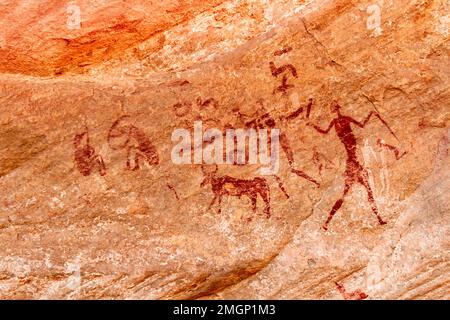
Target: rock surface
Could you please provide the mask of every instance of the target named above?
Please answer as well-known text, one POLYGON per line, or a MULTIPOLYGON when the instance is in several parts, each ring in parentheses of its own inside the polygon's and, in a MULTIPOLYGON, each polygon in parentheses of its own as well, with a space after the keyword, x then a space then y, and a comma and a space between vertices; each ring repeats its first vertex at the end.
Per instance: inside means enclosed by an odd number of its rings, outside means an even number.
POLYGON ((449 299, 450 163, 448 152, 450 119, 449 2, 444 0, 352 1, 348 0, 134 1, 5 1, 0 4, 0 244, 0 297, 4 299, 386 299, 449 299), (224 196, 220 205, 209 206, 215 194, 210 184, 200 185, 212 173, 199 164, 175 165, 171 159, 173 130, 180 128, 193 129, 194 120, 202 120, 204 128, 240 128, 267 112, 287 139, 293 157, 281 150, 279 178, 257 174, 259 165, 220 165, 216 175, 245 179, 262 178, 270 188, 270 218, 266 218, 265 203, 259 194, 255 212, 247 188, 225 186, 244 196, 224 196), (324 229, 330 210, 341 200, 342 205, 324 229), (331 122, 335 126, 325 135, 313 126, 326 129, 331 122), (341 107, 340 116, 333 112, 336 101, 341 107), (313 102, 308 116, 306 107, 310 98, 313 102), (282 180, 288 199, 277 182, 282 180), (345 184, 350 188, 342 198, 345 184), (300 170, 312 179, 299 176, 300 170))

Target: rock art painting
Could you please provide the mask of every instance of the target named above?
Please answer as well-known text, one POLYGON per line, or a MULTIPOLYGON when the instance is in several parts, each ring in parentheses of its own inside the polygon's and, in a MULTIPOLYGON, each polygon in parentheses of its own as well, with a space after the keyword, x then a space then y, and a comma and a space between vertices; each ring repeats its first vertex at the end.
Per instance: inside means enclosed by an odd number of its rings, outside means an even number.
POLYGON ((157 152, 151 141, 144 131, 131 124, 124 124, 123 122, 130 117, 125 115, 116 120, 112 125, 108 133, 108 142, 111 148, 115 150, 126 150, 126 168, 129 170, 136 170, 140 169, 140 161, 142 160, 151 165, 157 165, 159 162, 159 157, 157 152), (121 140, 117 144, 116 140, 121 140), (133 161, 134 165, 131 165, 133 161))
POLYGON ((74 152, 74 159, 76 166, 80 173, 84 176, 89 176, 94 170, 98 170, 99 174, 103 176, 106 174, 106 167, 102 157, 96 153, 94 148, 90 144, 89 132, 87 128, 84 132, 75 135, 73 142, 75 151, 74 152))
POLYGON ((385 122, 378 113, 371 111, 364 120, 360 122, 351 117, 343 115, 341 112, 341 107, 337 102, 333 102, 331 108, 336 117, 331 121, 326 129, 322 129, 316 125, 309 123, 319 134, 327 135, 333 127, 334 128, 337 136, 345 148, 347 158, 346 159, 346 168, 344 174, 345 178, 345 182, 343 194, 334 204, 323 227, 326 231, 328 229, 328 225, 336 213, 340 208, 344 202, 345 197, 352 186, 356 183, 361 184, 366 190, 369 203, 373 212, 377 218, 380 225, 387 224, 381 217, 378 211, 373 194, 373 192, 369 182, 367 170, 361 164, 358 160, 356 155, 357 147, 357 142, 351 124, 363 129, 372 117, 376 117, 392 132, 385 122))
MULTIPOLYGON (((449 1, 435 0, 364 1, 360 0, 291 0, 91 1, 3 0, 0 9, 0 299, 31 300, 101 299, 174 300, 385 300, 449 299, 450 163, 448 148, 450 137, 449 1)), ((185 304, 170 313, 201 317, 185 304)))

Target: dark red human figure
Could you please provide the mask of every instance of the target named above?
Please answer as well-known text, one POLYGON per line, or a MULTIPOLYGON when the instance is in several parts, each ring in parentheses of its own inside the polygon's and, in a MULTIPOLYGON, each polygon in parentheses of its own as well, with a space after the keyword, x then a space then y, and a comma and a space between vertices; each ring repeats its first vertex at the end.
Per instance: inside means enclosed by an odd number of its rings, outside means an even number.
POLYGON ((338 283, 339 282, 335 282, 336 287, 339 292, 341 293, 342 297, 346 300, 363 300, 367 298, 368 296, 367 294, 358 289, 352 292, 346 292, 346 291, 343 285, 338 283))
MULTIPOLYGON (((291 166, 291 171, 297 175, 313 183, 318 187, 320 187, 319 182, 304 172, 298 169, 292 168, 294 160, 293 153, 286 135, 282 132, 280 135, 280 144, 287 157, 289 165, 291 166)), ((296 110, 283 118, 281 118, 288 121, 293 120, 300 116, 305 110, 305 107, 301 106, 296 110)), ((310 98, 306 107, 306 116, 308 119, 310 112, 311 108, 314 100, 310 98)))
POLYGON ((141 168, 139 163, 141 159, 145 161, 151 166, 159 164, 159 157, 155 148, 148 137, 142 130, 131 124, 124 124, 121 122, 130 117, 126 115, 121 117, 113 123, 108 135, 108 142, 111 148, 116 150, 125 149, 127 150, 127 157, 126 166, 128 170, 137 170, 141 168), (131 166, 131 159, 134 152, 134 167, 131 166), (112 141, 114 140, 120 140, 124 140, 117 144, 112 141))
MULTIPOLYGON (((318 187, 320 187, 320 183, 304 172, 300 170, 296 169, 292 167, 294 162, 294 155, 288 139, 284 132, 280 131, 279 137, 279 141, 282 149, 285 154, 289 164, 291 168, 291 171, 300 177, 305 179, 313 183, 318 187)), ((252 120, 245 122, 245 128, 252 128, 256 130, 261 129, 273 129, 277 128, 277 124, 273 116, 268 112, 267 113, 262 105, 258 110, 260 114, 259 116, 255 116, 252 120)), ((287 116, 281 119, 292 120, 299 116, 304 110, 304 106, 298 107, 298 109, 287 116)), ((313 102, 310 98, 309 102, 306 108, 308 115, 313 102)))
MULTIPOLYGON (((277 124, 273 116, 268 112, 264 108, 261 101, 259 101, 260 106, 257 110, 256 115, 248 116, 240 112, 238 107, 232 110, 240 124, 241 124, 247 129, 252 129, 256 130, 267 129, 269 130, 277 128, 277 124), (245 118, 251 118, 251 120, 245 121, 245 118)), ((292 168, 294 160, 294 155, 289 143, 289 141, 285 133, 280 132, 279 137, 279 141, 282 149, 285 154, 289 164, 291 167, 291 171, 301 177, 313 183, 318 187, 320 186, 318 182, 303 171, 292 168)), ((289 120, 293 119, 303 111, 303 107, 301 107, 286 118, 289 120)), ((234 160, 237 156, 237 138, 234 136, 234 150, 230 151, 234 153, 234 160)), ((279 177, 276 177, 278 183, 281 189, 285 190, 283 185, 279 177)), ((226 124, 223 130, 230 129, 234 129, 231 124, 226 124)), ((308 111, 311 107, 312 103, 312 99, 310 99, 307 109, 308 111)), ((249 156, 247 152, 245 155, 246 164, 248 162, 249 156)), ((224 151, 224 156, 226 159, 226 154, 224 151)), ((233 164, 238 164, 235 160, 233 164)), ((269 144, 271 143, 269 135, 269 144)), ((287 195, 286 191, 283 192, 287 195)))
POLYGON ((83 176, 89 176, 94 168, 97 168, 102 176, 106 174, 106 168, 103 160, 101 156, 96 153, 94 148, 90 145, 89 134, 87 129, 82 133, 76 134, 74 138, 74 146, 75 150, 74 157, 75 163, 78 169, 83 176))
POLYGON ((328 229, 328 225, 337 211, 340 209, 348 192, 354 183, 358 183, 364 186, 368 195, 368 200, 371 206, 373 212, 376 216, 380 225, 387 224, 382 219, 378 212, 378 211, 369 182, 367 170, 359 163, 356 152, 357 150, 357 142, 352 129, 351 124, 353 124, 363 129, 370 119, 372 115, 376 116, 385 124, 387 123, 382 119, 378 113, 371 111, 365 119, 361 123, 348 116, 342 115, 340 111, 341 107, 337 102, 333 102, 332 107, 332 111, 336 113, 337 117, 332 120, 326 130, 315 125, 307 123, 312 126, 321 134, 327 134, 334 127, 338 137, 345 147, 347 155, 345 175, 345 184, 343 194, 334 204, 323 227, 326 231, 328 229))

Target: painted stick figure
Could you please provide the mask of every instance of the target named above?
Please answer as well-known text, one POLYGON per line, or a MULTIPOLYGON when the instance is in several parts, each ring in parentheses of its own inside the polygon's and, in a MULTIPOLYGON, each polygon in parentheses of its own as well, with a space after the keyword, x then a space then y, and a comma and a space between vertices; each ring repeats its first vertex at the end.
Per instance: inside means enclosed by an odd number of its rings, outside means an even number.
POLYGON ((296 68, 291 64, 287 64, 283 65, 280 67, 276 67, 273 61, 272 63, 272 60, 269 64, 270 69, 273 77, 277 77, 281 74, 283 74, 282 81, 281 85, 280 85, 274 89, 273 93, 274 95, 279 92, 283 94, 284 96, 287 92, 287 90, 291 89, 295 86, 287 83, 288 78, 286 74, 287 71, 291 73, 294 78, 297 78, 298 76, 296 68))
MULTIPOLYGON (((320 186, 319 182, 301 170, 293 168, 294 160, 294 154, 290 145, 287 135, 281 131, 279 136, 281 148, 285 154, 289 164, 291 168, 291 172, 308 181, 314 184, 319 188, 320 186)), ((250 121, 246 122, 246 128, 262 129, 266 128, 273 129, 277 127, 277 123, 272 115, 264 109, 264 107, 260 102, 260 107, 258 110, 262 115, 254 118, 250 121)), ((297 109, 297 110, 285 117, 280 119, 292 120, 296 118, 304 111, 304 107, 302 106, 297 109)), ((312 99, 309 99, 309 103, 306 107, 308 114, 313 102, 312 99)))
POLYGON ((101 176, 104 176, 106 173, 106 168, 103 160, 101 156, 96 153, 94 148, 90 144, 89 133, 87 127, 84 132, 75 135, 74 140, 74 146, 75 150, 74 155, 74 160, 77 167, 80 172, 83 176, 89 176, 94 168, 97 167, 101 176))
MULTIPOLYGON (((280 142, 281 146, 285 153, 289 164, 291 168, 291 171, 300 177, 305 179, 315 184, 319 189, 320 183, 316 180, 304 172, 300 170, 293 168, 293 164, 294 160, 293 153, 286 135, 283 132, 280 136, 280 142)), ((290 121, 295 119, 301 115, 305 110, 304 106, 300 106, 298 109, 286 116, 280 119, 290 121)), ((313 98, 309 98, 306 108, 306 118, 310 118, 309 117, 313 102, 313 98)))
MULTIPOLYGON (((353 124, 363 129, 370 119, 372 115, 378 117, 387 127, 387 124, 378 113, 371 111, 365 119, 361 123, 352 118, 341 114, 341 107, 337 102, 333 102, 331 107, 333 112, 337 115, 330 123, 326 130, 310 123, 307 124, 311 126, 318 132, 325 135, 334 127, 338 137, 343 144, 345 148, 347 155, 345 175, 345 184, 343 194, 334 204, 323 227, 326 230, 328 230, 328 225, 337 211, 340 209, 348 192, 354 183, 359 183, 366 189, 369 203, 373 212, 376 216, 380 225, 387 224, 382 219, 378 212, 378 211, 369 182, 369 178, 367 170, 361 165, 357 158, 356 152, 357 150, 357 142, 352 129, 351 124, 353 124)), ((392 130, 388 127, 389 130, 392 134, 392 130)))

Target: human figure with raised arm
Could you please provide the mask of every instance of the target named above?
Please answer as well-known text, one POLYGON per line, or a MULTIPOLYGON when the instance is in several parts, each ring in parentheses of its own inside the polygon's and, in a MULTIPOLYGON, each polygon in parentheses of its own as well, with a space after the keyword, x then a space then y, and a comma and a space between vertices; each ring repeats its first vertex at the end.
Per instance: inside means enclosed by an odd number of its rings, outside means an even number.
MULTIPOLYGON (((287 158, 289 165, 291 168, 291 172, 304 179, 314 184, 318 188, 320 187, 320 183, 316 180, 303 171, 298 169, 293 168, 294 162, 294 154, 290 145, 287 135, 283 132, 281 132, 279 137, 280 141, 280 145, 287 158)), ((277 127, 277 123, 272 115, 268 111, 267 113, 262 105, 259 110, 263 114, 245 123, 245 126, 248 128, 261 129, 268 128, 272 129, 277 127)), ((300 106, 298 109, 286 116, 279 117, 281 121, 289 121, 294 119, 298 117, 305 111, 303 106, 300 106)), ((313 103, 312 98, 310 98, 306 107, 306 113, 308 117, 313 103)))
POLYGON ((343 194, 334 204, 323 227, 326 230, 328 230, 328 225, 333 217, 343 204, 345 197, 354 183, 359 183, 366 189, 370 205, 373 212, 376 216, 380 225, 386 224, 379 214, 368 179, 369 176, 367 171, 358 161, 356 152, 357 142, 351 126, 353 124, 360 128, 364 128, 371 118, 373 116, 377 117, 389 130, 395 137, 395 135, 386 123, 377 112, 371 111, 364 120, 360 122, 348 116, 343 115, 341 112, 341 107, 337 101, 334 101, 331 106, 332 112, 336 113, 336 117, 332 120, 326 129, 322 129, 316 125, 309 123, 307 124, 312 127, 318 132, 325 135, 334 127, 335 130, 338 137, 343 144, 347 154, 345 176, 345 184, 343 194))

